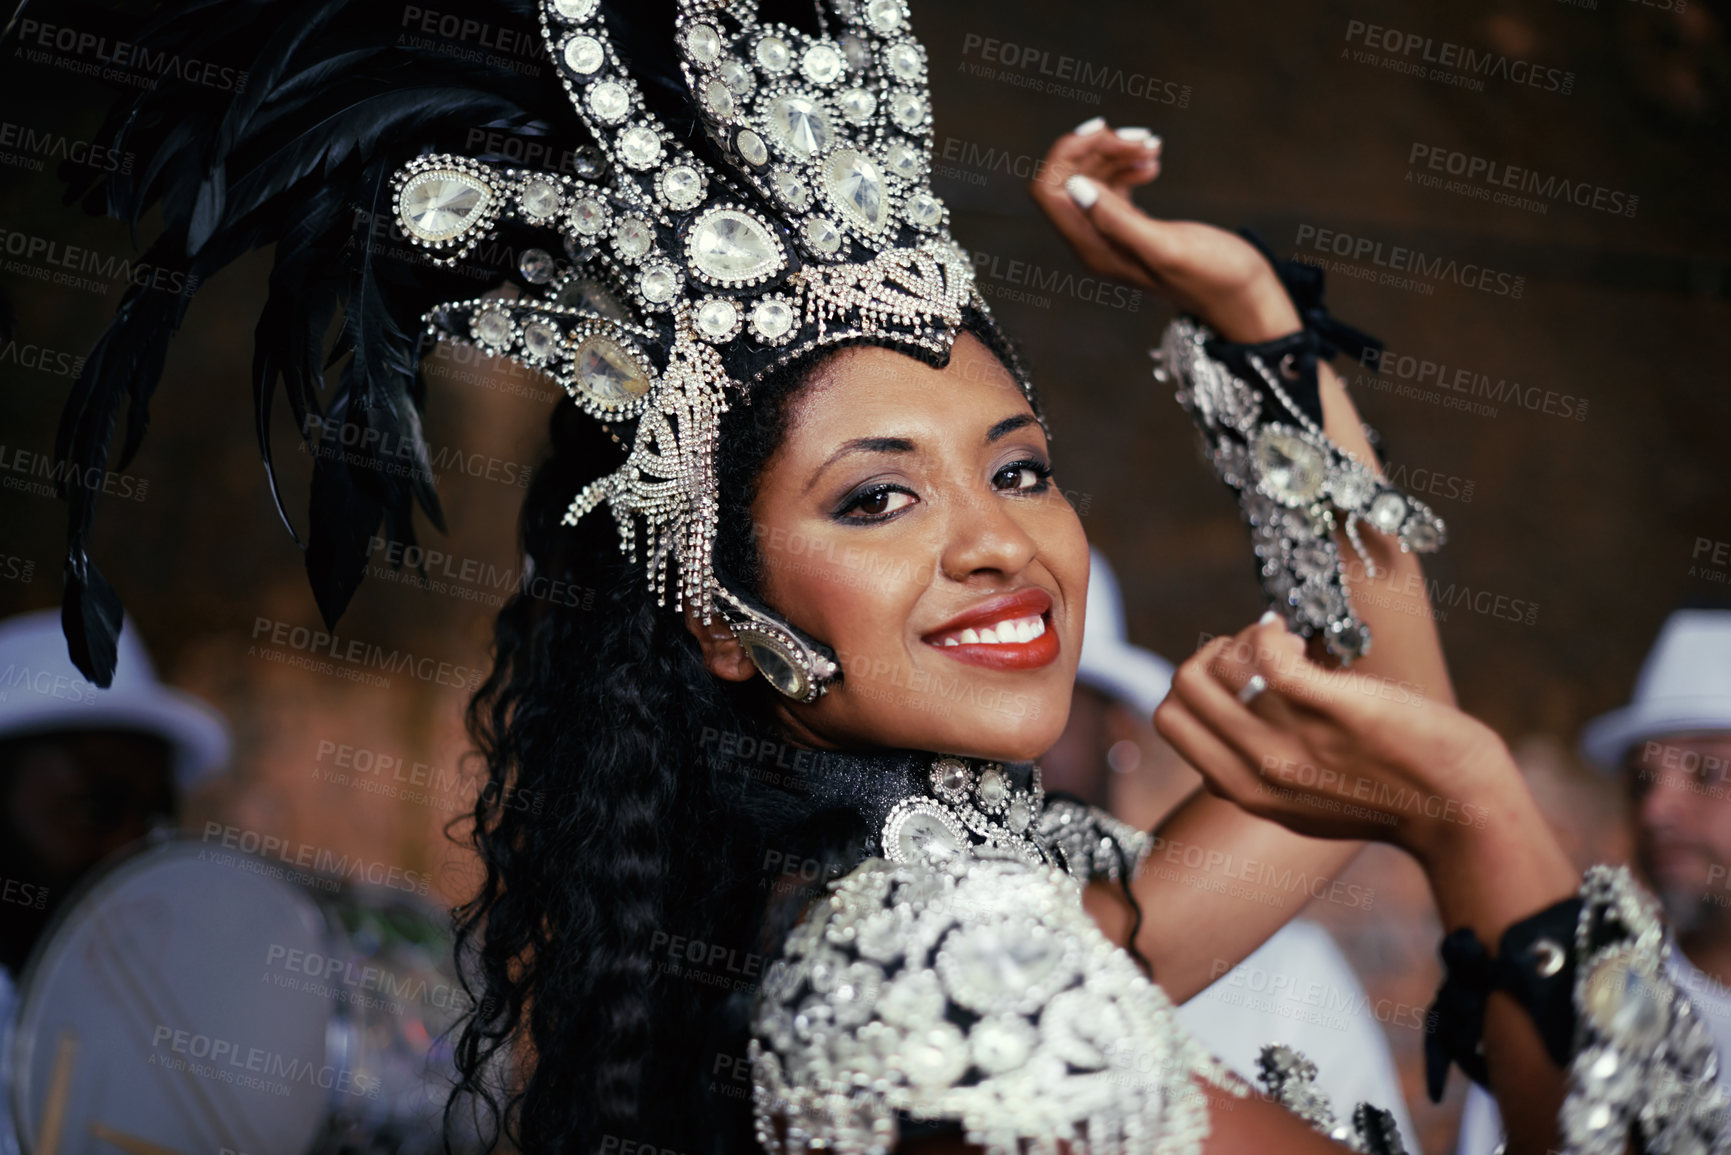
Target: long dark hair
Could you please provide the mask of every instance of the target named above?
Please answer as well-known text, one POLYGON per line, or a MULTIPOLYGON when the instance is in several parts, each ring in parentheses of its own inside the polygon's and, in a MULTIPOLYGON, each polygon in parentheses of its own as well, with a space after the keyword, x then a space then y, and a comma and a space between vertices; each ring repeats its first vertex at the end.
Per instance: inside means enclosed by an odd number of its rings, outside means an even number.
MULTIPOLYGON (((617 464, 624 450, 567 403, 552 417, 553 456, 536 472, 527 496, 519 535, 530 579, 497 617, 493 671, 469 704, 468 725, 489 773, 467 834, 486 872, 477 894, 456 911, 458 954, 473 1003, 456 1042, 460 1080, 447 1119, 478 1113, 482 1131, 533 1153, 585 1153, 631 1141, 691 1154, 753 1148, 745 1053, 751 990, 790 917, 818 888, 812 885, 852 865, 864 832, 805 813, 799 791, 786 789, 786 758, 725 757, 730 752, 775 749, 764 682, 728 686, 708 674, 681 617, 654 602, 639 565, 623 559, 611 519, 595 514, 573 529, 559 520, 581 485, 617 464)), ((759 474, 783 438, 792 401, 823 353, 776 370, 724 416, 718 463, 721 511, 716 566, 757 597, 760 565, 749 514, 759 474)), ((971 313, 967 324, 1021 377, 1020 363, 989 319, 971 313)))

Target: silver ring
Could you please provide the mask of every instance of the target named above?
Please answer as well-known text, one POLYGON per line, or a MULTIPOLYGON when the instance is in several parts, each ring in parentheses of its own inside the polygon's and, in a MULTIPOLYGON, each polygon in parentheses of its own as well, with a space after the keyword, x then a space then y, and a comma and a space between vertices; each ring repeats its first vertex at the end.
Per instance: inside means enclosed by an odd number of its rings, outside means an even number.
POLYGON ((1258 696, 1268 689, 1268 683, 1262 674, 1254 674, 1238 692, 1237 697, 1240 702, 1248 705, 1258 696))

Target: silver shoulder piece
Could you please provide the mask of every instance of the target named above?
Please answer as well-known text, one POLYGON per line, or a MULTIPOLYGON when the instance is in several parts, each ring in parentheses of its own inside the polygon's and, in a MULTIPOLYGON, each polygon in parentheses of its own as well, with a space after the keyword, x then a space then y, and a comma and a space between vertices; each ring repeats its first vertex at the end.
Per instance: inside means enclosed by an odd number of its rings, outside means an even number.
POLYGON ((1652 900, 1622 867, 1593 866, 1586 873, 1581 890, 1583 906, 1576 937, 1575 1041, 1559 1128, 1563 1155, 1619 1155, 1627 1149, 1672 1153, 1722 1153, 1731 1151, 1731 1128, 1727 1124, 1728 1095, 1717 1081, 1720 1058, 1697 1009, 1664 969, 1671 939, 1652 900))
POLYGON ((1249 1089, 1180 1027, 1167 996, 1126 953, 1103 935, 1081 905, 1082 872, 1063 868, 1024 810, 1025 792, 1001 789, 993 770, 942 757, 932 764, 932 789, 892 809, 879 840, 887 857, 869 859, 837 882, 791 934, 760 987, 750 1046, 757 1137, 767 1150, 781 1154, 819 1150, 844 1155, 884 1155, 896 1146, 907 1121, 945 1122, 992 1155, 1056 1154, 1064 1142, 1095 1155, 1198 1155, 1210 1126, 1198 1078, 1241 1095, 1249 1089))
POLYGON ((1167 327, 1156 356, 1156 380, 1177 382, 1177 399, 1199 426, 1209 458, 1225 482, 1238 493, 1241 510, 1252 530, 1260 580, 1269 601, 1283 613, 1293 631, 1307 637, 1321 633, 1330 651, 1347 663, 1369 652, 1370 631, 1356 616, 1347 597, 1342 560, 1332 535, 1343 528, 1370 577, 1377 573, 1359 537, 1360 523, 1396 538, 1402 551, 1434 552, 1445 540, 1445 524, 1424 504, 1394 488, 1364 464, 1335 445, 1292 400, 1277 374, 1253 353, 1249 359, 1260 380, 1248 382, 1208 354, 1205 344, 1216 335, 1195 320, 1181 316, 1167 327))

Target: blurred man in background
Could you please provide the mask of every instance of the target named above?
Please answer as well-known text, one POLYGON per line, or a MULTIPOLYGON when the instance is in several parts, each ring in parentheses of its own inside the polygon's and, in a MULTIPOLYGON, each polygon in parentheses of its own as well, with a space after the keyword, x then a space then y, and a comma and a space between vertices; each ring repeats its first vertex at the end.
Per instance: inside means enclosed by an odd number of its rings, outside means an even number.
MULTIPOLYGON (((1676 940, 1667 971, 1694 1002, 1719 1049, 1719 1083, 1731 1090, 1731 908, 1731 663, 1731 609, 1681 609, 1670 615, 1642 666, 1630 704, 1592 721, 1583 731, 1580 751, 1589 762, 1624 779, 1637 868, 1662 904, 1676 940)), ((1502 1125, 1493 1100, 1477 1085, 1471 1090, 1462 1119, 1459 1155, 1490 1155, 1502 1140, 1502 1125)))
MULTIPOLYGON (((1373 1014, 1361 983, 1326 930, 1300 917, 1291 921, 1248 958, 1178 1009, 1178 1018, 1202 1043, 1244 1077, 1256 1081, 1261 1047, 1285 1042, 1318 1065, 1318 1086, 1328 1095, 1339 1119, 1361 1101, 1392 1111, 1408 1150, 1419 1151, 1388 1045, 1373 1014), (1326 1006, 1355 1008, 1340 1014, 1317 1014, 1309 995, 1319 992, 1326 1006)), ((1169 690, 1173 669, 1169 662, 1128 642, 1122 597, 1114 572, 1099 552, 1093 552, 1083 641, 1069 722, 1059 741, 1040 761, 1045 789, 1072 794, 1143 830, 1151 830, 1202 781, 1155 731, 1151 715, 1169 690)))
MULTIPOLYGON (((86 681, 70 662, 58 611, 41 611, 0 621, 0 1043, 9 1043, 17 983, 25 963, 56 911, 103 860, 175 819, 182 796, 225 764, 230 752, 230 734, 220 717, 196 698, 158 683, 150 659, 130 620, 120 634, 117 670, 111 687, 103 690, 86 681)), ((0 1151, 12 1141, 9 1089, 0 1077, 0 1151)))

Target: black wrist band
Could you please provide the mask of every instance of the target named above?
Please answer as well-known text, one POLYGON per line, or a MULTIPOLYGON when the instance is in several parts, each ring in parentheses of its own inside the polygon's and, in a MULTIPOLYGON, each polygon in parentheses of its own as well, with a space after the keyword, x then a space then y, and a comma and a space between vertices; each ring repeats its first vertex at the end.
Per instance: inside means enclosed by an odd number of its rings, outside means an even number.
POLYGON ((1324 273, 1319 267, 1276 257, 1257 233, 1247 227, 1238 232, 1268 260, 1299 315, 1302 328, 1274 340, 1253 344, 1239 344, 1212 337, 1204 347, 1210 356, 1228 365, 1240 378, 1255 385, 1261 378, 1251 362, 1253 357, 1274 372, 1294 406, 1318 426, 1324 425, 1317 365, 1343 352, 1362 361, 1368 353, 1380 353, 1383 343, 1330 316, 1324 304, 1324 273))
POLYGON ((1325 273, 1320 267, 1300 261, 1277 257, 1257 232, 1249 228, 1239 229, 1239 235, 1254 247, 1271 265, 1300 317, 1303 331, 1313 336, 1315 354, 1324 360, 1331 360, 1341 352, 1362 362, 1367 351, 1381 353, 1383 342, 1331 316, 1324 303, 1325 273))
POLYGON ((1531 1017, 1550 1057, 1562 1067, 1568 1064, 1574 1037, 1575 933, 1583 905, 1579 896, 1573 896, 1509 926, 1502 936, 1499 953, 1493 958, 1471 929, 1457 929, 1445 937, 1439 949, 1446 976, 1428 1013, 1425 1049, 1427 1091, 1432 1101, 1440 1103, 1449 1065, 1452 1061, 1473 1081, 1485 1085, 1488 1074, 1482 1043, 1486 1005, 1491 992, 1502 989, 1512 995, 1531 1017))

